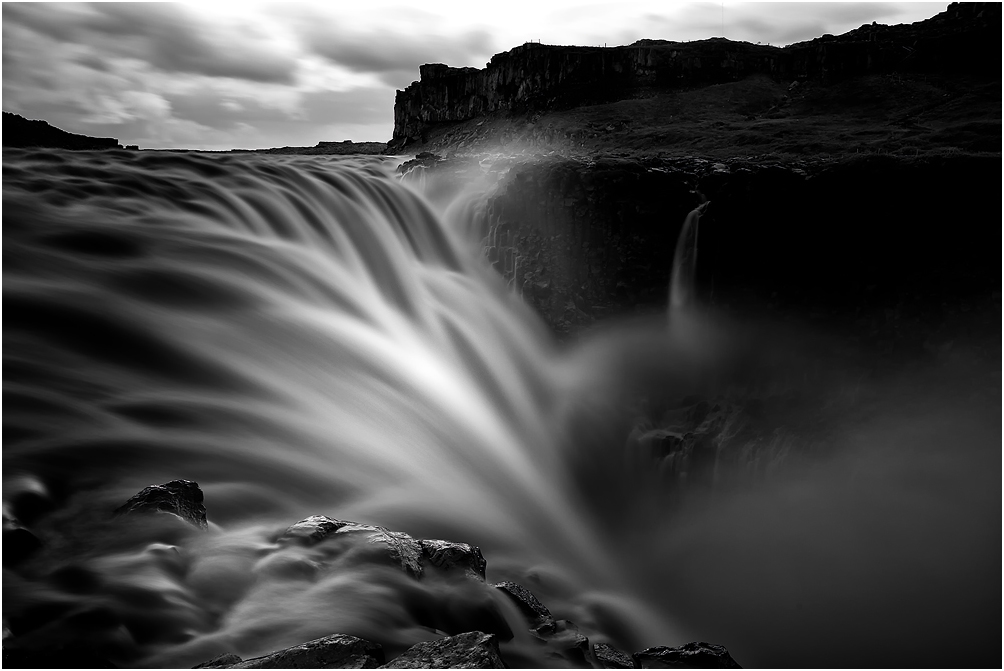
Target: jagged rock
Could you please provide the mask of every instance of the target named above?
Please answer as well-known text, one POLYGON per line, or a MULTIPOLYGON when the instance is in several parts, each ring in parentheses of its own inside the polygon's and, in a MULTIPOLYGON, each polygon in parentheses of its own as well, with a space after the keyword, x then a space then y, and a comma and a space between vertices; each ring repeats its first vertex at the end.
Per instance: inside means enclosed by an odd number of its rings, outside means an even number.
POLYGON ((564 660, 576 667, 585 668, 596 668, 600 666, 592 650, 588 638, 582 634, 573 622, 566 620, 555 620, 537 627, 533 631, 544 640, 551 651, 550 656, 564 660))
POLYGON ((639 668, 741 668, 730 655, 724 646, 700 642, 692 642, 678 647, 656 646, 634 654, 633 657, 639 668))
POLYGON ((345 634, 333 634, 263 656, 244 660, 233 654, 222 655, 195 668, 279 669, 302 668, 378 668, 384 661, 383 647, 378 644, 345 634), (232 663, 221 663, 225 658, 238 660, 232 663))
POLYGON ((207 661, 193 667, 193 669, 210 668, 230 668, 234 665, 242 662, 244 660, 241 657, 233 653, 224 653, 207 661))
POLYGON ((29 557, 42 546, 41 541, 29 530, 22 525, 18 519, 4 510, 3 515, 3 535, 2 562, 4 566, 12 566, 21 562, 29 557))
POLYGON ((289 527, 278 540, 279 543, 298 542, 308 546, 322 542, 334 535, 354 533, 369 534, 368 542, 384 544, 388 549, 389 556, 405 570, 416 577, 421 577, 427 565, 442 571, 462 570, 468 575, 481 581, 485 580, 486 562, 479 548, 470 544, 441 540, 418 540, 403 532, 390 531, 382 527, 334 519, 321 515, 306 518, 289 527))
POLYGON ((277 541, 281 543, 295 541, 307 546, 316 544, 335 532, 347 523, 332 519, 322 515, 312 515, 288 527, 277 541))
POLYGON ((313 545, 336 535, 347 534, 366 534, 367 542, 386 546, 389 557, 406 571, 416 577, 421 577, 423 572, 422 561, 422 546, 417 540, 402 532, 390 531, 382 527, 332 519, 321 515, 309 517, 293 525, 278 539, 278 543, 297 542, 307 545, 313 545))
POLYGON ((635 668, 634 661, 630 655, 606 643, 597 643, 593 648, 596 660, 602 668, 613 669, 628 669, 635 668))
POLYGON ((506 668, 500 654, 496 636, 478 631, 446 637, 435 641, 418 643, 401 655, 379 668, 506 668))
POLYGON ((114 511, 115 516, 138 513, 170 513, 203 530, 208 528, 203 492, 196 482, 185 480, 176 480, 159 485, 147 486, 114 511))
POLYGON ((485 581, 486 562, 479 548, 468 544, 441 540, 420 540, 423 562, 444 571, 463 570, 469 575, 481 581, 485 581))
POLYGON ((549 610, 538 600, 534 594, 520 584, 509 581, 502 581, 493 586, 507 595, 519 608, 530 624, 531 630, 547 623, 553 623, 553 618, 549 610))

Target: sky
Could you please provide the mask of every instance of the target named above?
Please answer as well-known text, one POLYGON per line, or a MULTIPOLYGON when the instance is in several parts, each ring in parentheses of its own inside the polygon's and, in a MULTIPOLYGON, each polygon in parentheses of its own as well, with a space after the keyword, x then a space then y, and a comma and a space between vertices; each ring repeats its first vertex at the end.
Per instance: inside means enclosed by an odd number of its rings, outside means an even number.
POLYGON ((886 24, 911 23, 944 11, 948 3, 871 2, 808 3, 804 2, 671 2, 664 0, 499 0, 495 2, 422 0, 338 0, 324 3, 269 2, 119 3, 2 3, 3 110, 46 121, 65 130, 151 148, 231 149, 314 145, 319 141, 387 141, 392 137, 394 94, 418 78, 419 64, 433 63, 484 68, 491 56, 529 41, 569 45, 626 45, 643 38, 688 41, 720 36, 781 46, 827 34, 839 34, 873 21, 886 24))

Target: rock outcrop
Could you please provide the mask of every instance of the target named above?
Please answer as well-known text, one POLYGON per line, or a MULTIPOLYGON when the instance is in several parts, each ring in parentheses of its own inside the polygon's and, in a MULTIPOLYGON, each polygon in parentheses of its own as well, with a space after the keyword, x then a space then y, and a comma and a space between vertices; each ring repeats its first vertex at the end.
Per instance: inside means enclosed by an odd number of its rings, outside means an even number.
POLYGON ((388 149, 398 151, 412 143, 424 142, 431 127, 494 114, 527 113, 619 99, 650 89, 679 89, 740 80, 756 73, 786 82, 812 80, 831 82, 854 76, 892 71, 921 72, 986 71, 999 73, 1001 7, 994 3, 953 3, 946 11, 926 21, 900 26, 867 25, 837 37, 830 35, 780 48, 716 38, 692 42, 642 40, 629 46, 607 47, 558 46, 528 43, 494 56, 484 69, 450 67, 441 63, 420 66, 420 79, 396 94, 394 135, 388 149))
POLYGON ((950 296, 975 296, 995 285, 999 260, 992 245, 972 244, 984 218, 981 200, 959 195, 996 193, 1000 179, 1000 158, 992 155, 944 155, 920 158, 873 156, 836 161, 807 160, 783 162, 753 157, 711 161, 694 157, 595 158, 531 157, 516 158, 478 157, 418 161, 429 174, 456 175, 466 167, 495 179, 481 206, 482 253, 507 283, 543 316, 558 335, 570 334, 606 316, 666 308, 674 247, 685 217, 704 198, 711 201, 700 223, 697 287, 701 302, 725 305, 770 304, 772 309, 821 310, 827 314, 893 306, 919 297, 938 305, 950 296))
POLYGON ((122 147, 115 138, 100 138, 71 133, 55 127, 42 120, 30 120, 16 114, 3 111, 3 146, 8 147, 29 148, 33 147, 56 148, 75 150, 88 150, 121 149, 122 147))
POLYGON ((462 574, 483 582, 485 578, 486 562, 478 547, 463 543, 440 540, 415 539, 406 533, 390 531, 382 527, 334 519, 321 515, 315 515, 300 521, 288 528, 277 540, 280 545, 294 543, 310 546, 338 537, 344 540, 361 539, 366 544, 384 548, 388 560, 416 578, 421 578, 427 569, 448 573, 462 574))
MULTIPOLYGON (((455 541, 415 539, 404 532, 317 515, 306 518, 278 533, 259 548, 255 572, 293 582, 315 582, 347 565, 339 561, 351 556, 351 566, 391 563, 416 581, 423 580, 430 587, 413 592, 418 599, 409 604, 420 630, 441 638, 415 644, 403 651, 400 641, 371 641, 341 631, 246 660, 230 650, 192 668, 507 668, 505 654, 512 654, 509 664, 554 665, 564 668, 630 668, 635 661, 606 642, 595 645, 574 622, 556 617, 529 589, 508 580, 492 585, 485 583, 487 564, 478 547, 455 541), (511 599, 522 614, 527 632, 516 639, 499 606, 498 592, 511 599), (467 596, 454 600, 447 594, 457 588, 467 596), (528 651, 518 641, 534 641, 528 651)), ((159 602, 158 588, 129 592, 140 606, 135 610, 118 611, 97 601, 105 588, 115 589, 84 563, 56 559, 47 578, 51 587, 85 599, 54 608, 5 613, 3 663, 9 667, 39 668, 135 666, 145 652, 137 641, 155 642, 163 652, 173 642, 183 644, 190 634, 179 637, 149 604, 159 602)), ((116 510, 121 515, 138 516, 167 513, 202 529, 208 526, 201 489, 192 481, 178 480, 144 488, 116 510)), ((153 557, 172 579, 183 579, 190 567, 185 558, 198 535, 186 533, 177 546, 149 540, 157 538, 156 529, 141 542, 147 543, 143 553, 128 556, 131 561, 153 557)), ((682 665, 699 667, 709 659, 729 659, 723 647, 694 643, 679 649, 649 649, 635 655, 638 662, 657 664, 673 656, 665 650, 677 650, 682 665)), ((17 520, 5 514, 5 550, 17 520)), ((14 583, 23 566, 4 564, 14 583)), ((40 544, 31 551, 52 554, 54 547, 40 544)), ((39 566, 47 566, 54 556, 40 558, 39 566)), ((119 524, 101 516, 112 528, 119 524)))
POLYGON ((640 668, 741 668, 732 658, 725 647, 703 642, 692 642, 683 646, 677 647, 656 646, 632 655, 640 668))
POLYGON ((157 513, 166 513, 171 514, 203 530, 208 528, 203 492, 196 482, 185 480, 176 480, 159 485, 147 486, 114 511, 116 515, 125 515, 157 513))
POLYGON ((318 668, 348 668, 359 669, 378 668, 384 661, 383 647, 378 644, 345 634, 333 634, 259 657, 243 660, 238 656, 230 653, 219 656, 193 668, 277 669, 318 668))
POLYGON ((380 668, 408 669, 453 668, 477 668, 500 669, 506 667, 501 657, 496 636, 478 631, 474 631, 433 641, 419 643, 409 648, 406 652, 380 668))

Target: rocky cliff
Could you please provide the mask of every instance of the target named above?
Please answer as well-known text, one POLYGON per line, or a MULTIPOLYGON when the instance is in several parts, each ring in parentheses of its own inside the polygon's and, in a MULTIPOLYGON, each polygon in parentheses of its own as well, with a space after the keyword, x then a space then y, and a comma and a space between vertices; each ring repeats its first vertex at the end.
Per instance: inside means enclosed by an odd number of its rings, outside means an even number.
POLYGON ((883 155, 836 161, 807 160, 789 163, 738 158, 715 162, 695 157, 630 159, 608 156, 581 159, 556 156, 473 159, 458 157, 427 165, 429 172, 460 180, 465 173, 495 180, 482 202, 479 233, 486 259, 562 338, 609 316, 665 310, 674 249, 686 214, 706 197, 711 202, 701 222, 697 286, 701 303, 742 309, 754 305, 808 317, 845 321, 905 310, 928 314, 935 322, 955 306, 979 304, 1000 288, 995 279, 1000 268, 991 224, 999 215, 986 216, 987 199, 977 194, 993 193, 1000 181, 999 155, 947 155, 913 158, 883 155))
POLYGON ((542 111, 644 95, 646 91, 681 89, 740 80, 757 73, 785 82, 807 80, 831 83, 850 77, 891 72, 966 72, 1000 76, 1001 5, 996 3, 954 3, 944 12, 922 22, 892 26, 871 24, 838 36, 829 35, 780 48, 716 38, 686 43, 645 39, 628 46, 606 48, 543 45, 531 42, 494 56, 484 69, 454 68, 439 63, 420 66, 420 80, 396 94, 394 135, 389 148, 393 151, 424 140, 432 127, 487 115, 542 111))
POLYGON ((30 120, 16 114, 3 111, 3 147, 41 147, 77 150, 94 150, 122 148, 116 138, 100 138, 71 133, 55 127, 42 120, 30 120))

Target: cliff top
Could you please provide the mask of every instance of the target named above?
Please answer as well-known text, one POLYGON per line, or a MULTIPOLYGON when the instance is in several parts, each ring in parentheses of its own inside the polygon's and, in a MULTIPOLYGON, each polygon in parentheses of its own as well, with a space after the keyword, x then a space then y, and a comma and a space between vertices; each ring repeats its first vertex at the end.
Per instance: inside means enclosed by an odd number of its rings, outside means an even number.
POLYGON ((954 3, 938 15, 913 24, 865 25, 838 36, 828 35, 783 47, 737 42, 718 37, 689 42, 649 39, 618 47, 563 46, 527 43, 494 56, 483 70, 427 64, 420 69, 422 80, 397 93, 393 150, 469 153, 554 153, 586 156, 596 153, 695 155, 722 158, 768 154, 800 158, 817 156, 837 158, 856 154, 1001 153, 1001 5, 997 3, 954 3))

